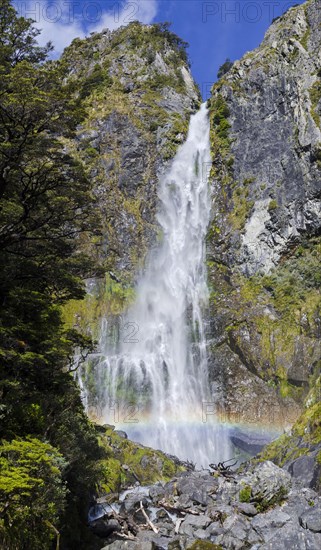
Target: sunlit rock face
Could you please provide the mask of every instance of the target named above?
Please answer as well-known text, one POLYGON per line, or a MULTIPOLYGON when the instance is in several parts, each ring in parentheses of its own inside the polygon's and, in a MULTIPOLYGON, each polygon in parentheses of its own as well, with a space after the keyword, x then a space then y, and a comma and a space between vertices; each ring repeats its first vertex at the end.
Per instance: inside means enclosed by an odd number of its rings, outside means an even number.
POLYGON ((307 390, 310 376, 317 371, 320 354, 320 298, 319 293, 321 206, 321 133, 320 129, 321 97, 321 15, 319 2, 313 0, 291 9, 272 24, 259 48, 246 54, 213 88, 210 103, 212 126, 212 148, 214 160, 212 183, 216 199, 213 209, 213 221, 208 237, 208 260, 213 292, 209 314, 209 332, 212 338, 209 344, 210 362, 213 384, 222 394, 222 416, 252 425, 259 423, 289 425, 296 418, 307 390))
MULTIPOLYGON (((94 214, 101 223, 102 231, 90 242, 83 242, 79 244, 100 261, 103 274, 87 281, 88 294, 83 304, 71 303, 64 309, 67 324, 84 330, 100 341, 106 333, 112 347, 127 336, 121 317, 135 295, 133 288, 143 267, 147 251, 161 239, 161 231, 156 218, 158 181, 187 135, 190 116, 200 107, 200 94, 191 74, 183 42, 160 25, 144 25, 134 22, 113 32, 96 33, 83 40, 77 39, 64 51, 63 58, 69 79, 74 82, 75 92, 85 110, 85 116, 77 131, 76 138, 67 143, 73 154, 85 162, 90 177, 94 180, 97 203, 94 214)), ((95 401, 96 373, 88 370, 86 383, 92 390, 92 405, 95 401)))
POLYGON ((200 93, 191 75, 183 41, 159 25, 144 25, 134 22, 113 32, 108 30, 94 34, 83 40, 75 39, 62 56, 68 70, 68 79, 74 82, 86 113, 73 146, 77 155, 86 162, 90 175, 95 180, 98 203, 97 215, 101 215, 103 223, 103 238, 95 244, 96 250, 111 269, 117 272, 125 283, 131 283, 143 261, 145 254, 157 237, 156 207, 158 178, 174 155, 178 147, 184 140, 187 134, 190 115, 196 111, 200 104, 200 93))

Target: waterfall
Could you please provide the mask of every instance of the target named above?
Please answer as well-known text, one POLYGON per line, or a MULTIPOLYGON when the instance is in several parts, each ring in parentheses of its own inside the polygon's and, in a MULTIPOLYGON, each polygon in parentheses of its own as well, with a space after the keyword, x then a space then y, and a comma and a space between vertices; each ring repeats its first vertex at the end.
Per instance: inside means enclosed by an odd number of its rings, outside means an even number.
POLYGON ((149 254, 143 275, 137 287, 137 300, 126 315, 126 335, 120 345, 117 354, 108 354, 108 348, 101 366, 104 370, 105 397, 104 420, 124 429, 131 438, 149 446, 163 450, 206 467, 211 462, 229 458, 228 442, 223 430, 215 419, 215 404, 209 390, 205 335, 202 314, 208 298, 208 291, 206 282, 205 239, 209 221, 211 200, 208 181, 208 174, 211 163, 208 112, 204 103, 199 111, 191 117, 187 140, 179 149, 167 173, 161 178, 159 190, 159 205, 157 218, 162 232, 161 241, 149 254))

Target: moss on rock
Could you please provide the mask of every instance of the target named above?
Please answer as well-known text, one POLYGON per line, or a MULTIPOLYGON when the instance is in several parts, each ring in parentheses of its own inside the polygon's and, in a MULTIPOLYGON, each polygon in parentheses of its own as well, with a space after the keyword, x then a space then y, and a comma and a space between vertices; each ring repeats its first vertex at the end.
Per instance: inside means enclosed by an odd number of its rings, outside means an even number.
POLYGON ((98 489, 98 494, 111 493, 117 493, 123 488, 138 481, 143 485, 148 485, 161 480, 168 481, 179 472, 184 470, 183 466, 178 462, 177 463, 168 456, 160 451, 152 449, 131 441, 118 434, 113 427, 104 426, 97 427, 99 443, 106 457, 101 459, 97 465, 101 472, 101 477, 98 489))
POLYGON ((200 540, 196 540, 192 545, 188 547, 188 550, 223 550, 222 546, 220 545, 215 544, 209 541, 200 540))

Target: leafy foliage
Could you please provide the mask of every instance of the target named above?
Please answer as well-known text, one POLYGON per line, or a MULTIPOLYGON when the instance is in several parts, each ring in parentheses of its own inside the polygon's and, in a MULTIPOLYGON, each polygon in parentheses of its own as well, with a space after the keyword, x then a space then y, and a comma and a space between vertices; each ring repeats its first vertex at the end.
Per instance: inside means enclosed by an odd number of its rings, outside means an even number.
POLYGON ((67 464, 60 453, 50 445, 33 438, 25 440, 4 441, 0 446, 0 543, 3 548, 11 547, 16 548, 24 547, 37 548, 49 548, 53 537, 59 537, 59 533, 55 526, 65 506, 66 488, 62 478, 62 472, 67 464))
POLYGON ((217 78, 219 79, 223 76, 232 68, 233 64, 233 62, 228 58, 227 58, 224 63, 220 66, 217 74, 217 78))
POLYGON ((82 279, 92 273, 92 260, 79 252, 79 243, 86 242, 93 233, 99 234, 98 219, 93 220, 94 202, 90 182, 80 161, 76 161, 66 149, 64 138, 72 136, 84 113, 74 93, 73 85, 65 83, 66 70, 63 63, 45 61, 50 45, 42 49, 35 43, 38 33, 31 21, 18 17, 8 0, 0 0, 0 245, 2 259, 0 270, 0 412, 1 418, 0 433, 3 443, 0 449, 0 459, 2 474, 0 485, 0 534, 7 549, 50 548, 52 537, 59 537, 60 530, 67 545, 79 545, 79 538, 90 548, 81 532, 81 524, 85 525, 86 509, 97 479, 96 460, 100 453, 95 432, 84 413, 78 389, 68 370, 72 365, 75 348, 91 350, 93 343, 75 330, 65 328, 60 307, 69 300, 82 298, 85 293, 82 279), (64 508, 70 519, 67 526, 64 517, 64 508))

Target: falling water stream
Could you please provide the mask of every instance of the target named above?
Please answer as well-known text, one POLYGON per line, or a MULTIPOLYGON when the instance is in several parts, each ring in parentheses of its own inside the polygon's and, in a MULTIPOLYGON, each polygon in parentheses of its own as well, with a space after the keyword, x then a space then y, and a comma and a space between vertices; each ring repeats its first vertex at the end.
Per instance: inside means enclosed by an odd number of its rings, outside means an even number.
POLYGON ((208 112, 204 103, 199 111, 191 117, 187 140, 179 149, 167 173, 161 178, 159 188, 159 205, 157 219, 162 231, 162 241, 148 256, 143 276, 138 284, 136 301, 127 314, 128 333, 117 354, 109 354, 106 344, 103 363, 105 386, 105 398, 104 421, 111 423, 118 422, 117 427, 125 430, 132 439, 147 445, 195 462, 199 466, 206 466, 211 462, 229 458, 229 447, 227 435, 215 419, 213 399, 209 392, 208 371, 204 325, 202 314, 208 298, 205 262, 205 239, 209 221, 211 201, 208 182, 208 173, 211 162, 208 112))

